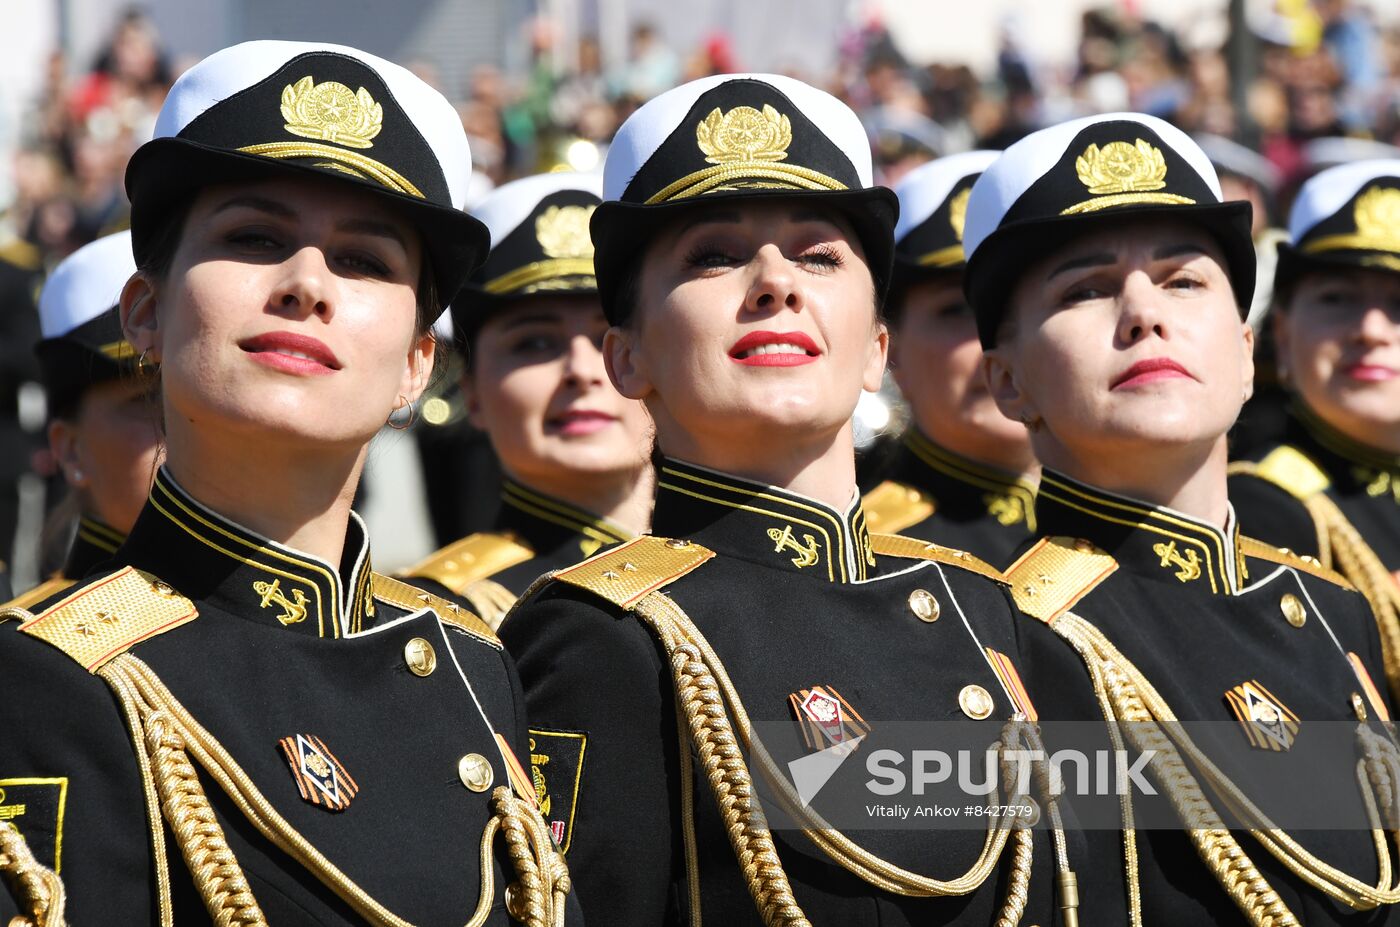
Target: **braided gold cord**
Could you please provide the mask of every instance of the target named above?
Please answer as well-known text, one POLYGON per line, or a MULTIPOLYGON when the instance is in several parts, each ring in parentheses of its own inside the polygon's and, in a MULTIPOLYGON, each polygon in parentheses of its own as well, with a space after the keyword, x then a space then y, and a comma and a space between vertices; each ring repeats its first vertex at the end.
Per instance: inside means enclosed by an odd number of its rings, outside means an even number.
POLYGON ((28 915, 11 919, 8 927, 65 927, 65 914, 66 898, 64 886, 57 874, 37 861, 20 832, 8 824, 0 823, 0 877, 11 887, 14 899, 28 915))
MULTIPOLYGON (((220 925, 254 924, 262 921, 245 919, 257 908, 207 803, 191 758, 209 775, 264 837, 295 860, 375 927, 413 927, 378 903, 315 848, 277 812, 218 741, 202 728, 145 664, 131 654, 122 654, 108 663, 101 672, 119 697, 130 702, 143 721, 157 788, 164 810, 206 905, 220 925)), ((519 898, 524 905, 537 905, 547 914, 540 927, 561 927, 564 920, 564 898, 571 889, 566 868, 537 810, 501 787, 493 795, 493 814, 483 832, 480 851, 481 885, 477 908, 466 927, 480 927, 489 916, 494 892, 494 871, 491 848, 495 834, 506 831, 524 836, 524 841, 507 845, 518 878, 525 874, 519 898)))
POLYGON ((1345 576, 1365 597, 1373 610, 1381 641, 1384 670, 1392 691, 1400 695, 1400 585, 1383 564, 1378 556, 1331 498, 1324 493, 1316 493, 1304 502, 1326 542, 1322 559, 1323 564, 1345 576))
POLYGON ((1217 793, 1241 820, 1251 822, 1249 832, 1273 855, 1300 878, 1341 903, 1360 910, 1400 902, 1400 885, 1391 883, 1392 860, 1371 785, 1362 766, 1358 766, 1358 784, 1371 821, 1380 874, 1375 885, 1368 884, 1332 866, 1312 854, 1276 825, 1197 747, 1183 728, 1170 707, 1147 679, 1099 630, 1076 616, 1086 634, 1093 636, 1105 658, 1131 677, 1133 687, 1142 699, 1147 710, 1175 744, 1179 744, 1196 766, 1200 768, 1217 793))
MULTIPOLYGON (((874 887, 906 896, 930 897, 966 894, 980 887, 993 872, 1013 829, 1009 817, 989 818, 989 831, 979 858, 965 875, 949 881, 935 880, 900 868, 860 847, 803 804, 760 741, 753 737, 752 727, 741 700, 720 659, 683 611, 664 595, 651 594, 640 601, 634 611, 659 640, 671 663, 673 684, 701 766, 718 805, 730 842, 756 904, 766 924, 807 924, 805 917, 797 904, 758 802, 754 799, 752 777, 742 751, 748 748, 787 812, 801 822, 803 833, 830 858, 874 887)), ((1004 910, 1013 924, 1018 917, 1016 897, 1008 897, 1004 910)), ((1023 856, 1011 864, 1024 867, 1024 878, 1029 878, 1029 859, 1023 856)), ((1023 878, 1013 872, 1011 885, 1023 878)))
POLYGON ((150 710, 143 717, 146 744, 155 772, 155 782, 162 808, 199 893, 211 917, 219 927, 239 925, 266 925, 266 921, 252 894, 246 878, 229 846, 185 750, 185 741, 176 730, 169 715, 159 710, 150 710))
POLYGON ((1025 911, 1029 897, 1029 889, 1033 858, 1033 838, 1031 830, 1021 826, 1014 833, 1012 841, 1012 851, 1013 859, 1007 891, 1007 899, 995 923, 997 927, 1017 927, 1025 911))

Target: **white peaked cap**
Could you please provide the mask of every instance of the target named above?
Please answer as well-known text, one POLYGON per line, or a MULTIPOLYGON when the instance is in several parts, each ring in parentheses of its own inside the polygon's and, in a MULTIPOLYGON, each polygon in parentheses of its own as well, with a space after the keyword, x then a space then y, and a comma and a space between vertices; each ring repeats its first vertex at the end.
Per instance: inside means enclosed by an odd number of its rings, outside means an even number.
POLYGON ((131 247, 131 232, 123 231, 99 239, 77 250, 61 262, 49 276, 40 294, 39 311, 43 338, 61 337, 112 309, 118 304, 122 290, 136 269, 131 247))
POLYGON ((968 176, 981 173, 1002 154, 998 151, 976 150, 939 158, 919 166, 908 173, 895 185, 894 190, 900 202, 900 217, 894 233, 895 241, 899 241, 924 222, 939 208, 959 182, 968 176))

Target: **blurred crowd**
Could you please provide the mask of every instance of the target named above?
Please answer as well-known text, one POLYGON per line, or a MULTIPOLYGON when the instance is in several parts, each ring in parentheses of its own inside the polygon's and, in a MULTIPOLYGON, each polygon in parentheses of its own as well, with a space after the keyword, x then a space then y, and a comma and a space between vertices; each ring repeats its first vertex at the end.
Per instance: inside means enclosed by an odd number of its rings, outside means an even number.
MULTIPOLYGON (((1071 67, 1043 65, 1026 53, 1014 22, 1003 23, 995 74, 978 74, 966 65, 910 63, 879 21, 852 24, 840 40, 838 64, 829 74, 794 74, 847 101, 866 121, 886 183, 931 157, 976 147, 1001 148, 1035 128, 1076 115, 1128 109, 1161 116, 1188 130, 1232 139, 1263 155, 1255 172, 1273 194, 1285 194, 1330 155, 1310 142, 1346 138, 1400 144, 1400 31, 1374 23, 1369 6, 1349 0, 1280 1, 1275 17, 1249 23, 1246 41, 1200 42, 1117 5, 1083 13, 1076 59, 1071 67)), ((84 68, 57 52, 49 58, 43 88, 21 119, 19 149, 12 165, 14 197, 6 216, 9 231, 37 248, 46 267, 99 234, 122 226, 126 206, 121 181, 126 158, 149 134, 163 94, 187 62, 165 47, 154 23, 136 8, 124 14, 97 58, 84 68)), ((455 100, 483 175, 482 188, 541 170, 595 167, 619 124, 640 102, 687 79, 749 68, 723 34, 710 35, 693 49, 674 48, 647 22, 633 26, 626 61, 606 69, 597 39, 586 36, 566 50, 547 19, 528 23, 529 66, 512 75, 491 64, 474 68, 462 88, 442 86, 430 62, 412 63, 413 68, 455 100)))
MULTIPOLYGON (((1362 0, 1274 0, 1273 14, 1228 24, 1203 41, 1198 31, 1173 30, 1119 2, 1081 14, 1076 56, 1069 66, 1035 61, 1013 20, 1001 23, 997 61, 989 74, 963 64, 910 62, 878 19, 850 23, 839 37, 836 64, 825 73, 793 73, 847 101, 862 117, 871 136, 879 180, 889 184, 928 159, 972 148, 1001 148, 1041 126, 1079 115, 1133 109, 1162 117, 1201 137, 1233 195, 1255 200, 1257 232, 1281 223, 1293 189, 1315 170, 1352 158, 1400 156, 1400 28, 1382 26, 1362 0)), ((155 115, 170 84, 190 61, 165 45, 155 23, 136 7, 123 14, 95 60, 76 63, 57 51, 49 58, 42 88, 20 117, 9 204, 0 204, 0 256, 38 275, 89 240, 124 226, 128 209, 121 181, 129 154, 150 136, 155 115)), ((659 30, 643 21, 632 25, 626 56, 611 68, 592 36, 565 47, 562 30, 545 18, 525 25, 526 65, 510 73, 492 64, 475 67, 461 87, 445 86, 431 62, 408 63, 455 102, 470 139, 479 194, 509 179, 547 170, 597 168, 617 127, 639 103, 682 81, 762 66, 741 59, 729 37, 713 33, 691 48, 672 47, 659 30)), ((22 382, 32 378, 26 349, 38 332, 31 305, 0 294, 0 483, 20 472, 46 469, 39 442, 14 438, 26 427, 36 440, 38 425, 26 426, 22 382)), ((6 558, 15 526, 0 503, 0 561, 6 558)))

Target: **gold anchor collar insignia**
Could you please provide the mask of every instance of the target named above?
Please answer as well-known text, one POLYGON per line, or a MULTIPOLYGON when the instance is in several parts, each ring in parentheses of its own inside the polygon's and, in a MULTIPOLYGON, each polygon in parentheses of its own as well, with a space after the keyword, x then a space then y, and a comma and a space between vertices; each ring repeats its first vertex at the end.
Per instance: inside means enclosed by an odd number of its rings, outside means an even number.
POLYGON ((1117 206, 1149 204, 1162 205, 1195 205, 1195 199, 1161 191, 1166 187, 1167 165, 1161 150, 1140 137, 1132 141, 1113 141, 1101 146, 1091 143, 1075 161, 1077 178, 1094 197, 1061 210, 1063 216, 1097 211, 1117 206))
POLYGON ((376 612, 370 584, 372 569, 367 533, 358 516, 352 514, 347 529, 344 558, 340 567, 270 540, 222 516, 191 498, 163 468, 157 475, 146 509, 127 543, 133 561, 152 570, 176 588, 200 589, 199 608, 207 605, 291 631, 332 638, 363 630, 376 612))
POLYGON ((1042 474, 1035 505, 1041 533, 1078 538, 1109 552, 1120 565, 1150 577, 1160 577, 1213 594, 1231 595, 1237 593, 1248 579, 1239 531, 1232 513, 1224 529, 1173 510, 1079 483, 1051 470, 1042 474))
POLYGON ((737 556, 763 565, 835 582, 864 581, 877 562, 862 504, 857 496, 844 512, 809 497, 682 461, 666 460, 660 471, 653 531, 663 536, 688 538, 720 554, 737 556))

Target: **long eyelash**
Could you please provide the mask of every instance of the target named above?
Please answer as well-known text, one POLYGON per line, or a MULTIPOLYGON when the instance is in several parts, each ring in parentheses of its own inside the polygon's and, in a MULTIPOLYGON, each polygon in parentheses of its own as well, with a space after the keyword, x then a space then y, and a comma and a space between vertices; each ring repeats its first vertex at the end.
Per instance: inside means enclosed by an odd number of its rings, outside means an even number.
POLYGON ((844 266, 844 257, 839 249, 829 244, 824 243, 815 246, 807 252, 808 256, 814 255, 825 259, 836 267, 844 266))
POLYGON ((719 248, 707 245, 701 245, 694 248, 685 255, 684 260, 687 265, 694 266, 702 264, 707 259, 719 257, 729 258, 729 255, 719 248))

